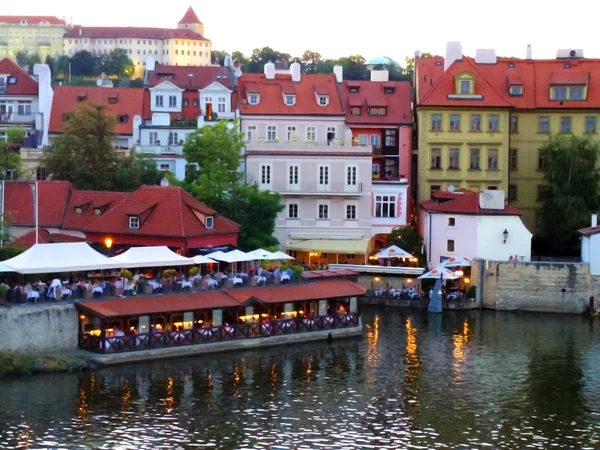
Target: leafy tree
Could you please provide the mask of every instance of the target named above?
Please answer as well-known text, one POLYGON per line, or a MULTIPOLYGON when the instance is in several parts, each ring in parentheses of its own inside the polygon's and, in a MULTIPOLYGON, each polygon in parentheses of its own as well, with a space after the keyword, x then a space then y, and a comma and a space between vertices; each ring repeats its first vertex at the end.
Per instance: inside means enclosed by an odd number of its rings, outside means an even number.
POLYGON ((306 50, 300 59, 304 66, 306 73, 316 73, 318 65, 321 61, 322 57, 318 52, 314 52, 309 50, 306 50))
POLYGON ((22 169, 20 157, 19 148, 12 145, 0 139, 0 180, 11 179, 17 179, 22 169))
POLYGON ((12 127, 7 130, 7 140, 8 144, 15 146, 19 146, 23 145, 26 133, 25 129, 21 127, 12 127))
POLYGON ((225 57, 229 54, 225 51, 221 50, 212 50, 211 55, 211 63, 214 64, 223 64, 225 57))
POLYGON ((133 87, 138 88, 144 87, 144 82, 142 78, 134 78, 136 79, 132 79, 129 83, 129 87, 133 87))
POLYGON ((596 166, 600 150, 599 146, 588 138, 571 135, 555 135, 550 140, 545 149, 542 168, 547 188, 542 212, 541 235, 548 247, 559 254, 568 249, 576 249, 578 245, 578 239, 577 230, 584 227, 588 224, 590 211, 598 210, 600 206, 600 171, 596 166))
POLYGON ((58 76, 63 75, 67 75, 69 70, 70 57, 67 55, 60 55, 55 61, 54 66, 55 72, 52 74, 58 76))
POLYGON ((189 164, 195 163, 200 168, 196 171, 189 171, 184 186, 198 199, 223 215, 239 223, 242 227, 238 242, 239 246, 248 250, 276 244, 276 240, 272 237, 277 213, 283 209, 278 194, 267 191, 260 191, 256 185, 249 186, 241 184, 243 174, 239 171, 240 153, 245 144, 237 120, 232 126, 225 121, 221 121, 213 126, 208 125, 194 132, 186 142, 183 150, 189 164))
POLYGON ((427 262, 426 259, 425 250, 423 244, 423 238, 419 235, 417 231, 410 227, 394 228, 388 238, 388 245, 395 245, 412 254, 419 259, 418 263, 420 267, 425 267, 427 262))
POLYGON ((269 62, 275 62, 277 61, 288 62, 292 59, 290 54, 284 53, 279 52, 274 50, 270 47, 264 47, 261 49, 255 48, 248 62, 248 72, 253 73, 258 73, 263 72, 265 64, 269 62))
POLYGON ((55 59, 49 55, 47 55, 44 61, 44 64, 48 65, 51 73, 53 76, 55 73, 55 59))
POLYGON ((109 113, 104 105, 83 102, 69 117, 62 134, 56 138, 53 144, 45 149, 41 161, 41 166, 46 168, 52 179, 70 181, 76 189, 117 191, 124 190, 133 190, 145 183, 154 184, 161 178, 157 172, 155 163, 150 158, 132 154, 124 155, 113 149, 112 140, 114 135, 115 117, 109 113))
POLYGON ((114 49, 105 57, 101 59, 101 70, 108 75, 113 75, 119 78, 123 76, 130 76, 135 72, 135 67, 132 61, 128 56, 126 49, 114 49))
POLYGON ((29 63, 29 57, 28 53, 24 50, 16 52, 16 60, 17 64, 23 68, 24 68, 28 67, 29 63))
MULTIPOLYGON (((84 50, 77 52, 70 58, 71 68, 71 74, 74 76, 93 76, 99 74, 98 67, 98 63, 97 59, 88 51, 84 50)), ((68 71, 68 65, 67 68, 68 71)))

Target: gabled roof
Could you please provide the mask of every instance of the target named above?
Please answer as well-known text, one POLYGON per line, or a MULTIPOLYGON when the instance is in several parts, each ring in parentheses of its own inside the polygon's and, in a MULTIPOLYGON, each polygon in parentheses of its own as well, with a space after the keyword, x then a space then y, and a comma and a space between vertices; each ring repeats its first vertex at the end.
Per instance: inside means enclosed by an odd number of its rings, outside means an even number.
POLYGON ((411 87, 410 82, 406 81, 378 82, 376 81, 346 81, 338 85, 338 89, 344 106, 347 124, 408 124, 412 123, 411 103, 411 87), (383 116, 370 116, 368 109, 371 106, 375 107, 379 106, 383 106, 387 107, 387 115, 383 116), (352 115, 352 107, 361 107, 361 115, 352 115), (385 93, 385 89, 395 91, 392 93, 385 93), (358 89, 357 93, 350 92, 350 89, 358 89))
POLYGON ((58 133, 62 132, 64 124, 64 116, 74 111, 83 100, 92 103, 104 104, 107 108, 107 111, 115 116, 128 116, 127 123, 115 123, 115 133, 125 135, 133 135, 133 128, 134 116, 139 115, 141 118, 144 111, 143 105, 144 93, 144 88, 111 88, 91 87, 57 86, 54 91, 53 101, 51 113, 49 129, 50 133, 58 133), (110 97, 116 98, 116 103, 111 103, 110 97))
MULTIPOLYGON (((79 237, 61 233, 50 233, 47 229, 41 228, 37 230, 38 238, 38 243, 42 244, 46 243, 67 242, 84 242, 86 239, 79 237)), ((26 249, 36 244, 36 231, 35 229, 10 242, 8 246, 12 247, 26 249)))
POLYGON ((79 25, 75 25, 72 30, 66 33, 64 37, 68 39, 85 38, 120 38, 165 40, 175 38, 208 41, 208 39, 190 29, 172 29, 145 27, 86 27, 79 25))
POLYGON ((440 79, 444 72, 444 58, 440 57, 420 57, 415 59, 415 73, 418 97, 418 101, 420 102, 440 79))
POLYGON ((16 82, 15 83, 9 82, 7 83, 6 92, 1 95, 15 95, 38 96, 39 90, 37 81, 33 78, 15 62, 7 58, 0 60, 0 74, 8 74, 11 78, 15 78, 16 82))
POLYGON ((65 22, 57 17, 53 16, 28 16, 24 15, 20 16, 8 16, 2 15, 0 18, 0 23, 13 24, 21 24, 22 20, 26 20, 28 25, 40 25, 44 22, 48 22, 48 24, 53 25, 59 25, 66 26, 65 22))
POLYGON ((239 231, 239 225, 230 220, 218 215, 215 211, 205 206, 179 187, 143 186, 134 192, 125 196, 107 211, 84 227, 84 231, 105 233, 146 235, 187 237, 228 233, 235 233, 239 231), (213 229, 207 229, 194 212, 215 217, 213 229), (140 215, 140 229, 129 229, 129 219, 130 215, 140 215))
POLYGON ((310 115, 343 116, 344 113, 336 86, 334 74, 302 74, 300 82, 292 82, 291 75, 283 74, 276 74, 273 80, 267 80, 264 74, 246 73, 240 77, 238 87, 241 115, 310 115), (285 104, 282 92, 284 86, 288 86, 293 83, 296 95, 296 103, 291 106, 285 104), (248 93, 260 94, 260 102, 256 105, 248 104, 248 93), (330 98, 327 106, 320 106, 317 102, 317 95, 326 95, 330 98))
POLYGON ((436 213, 449 214, 480 215, 499 215, 522 216, 522 211, 511 206, 506 205, 503 209, 484 209, 480 208, 479 199, 479 193, 465 189, 461 189, 453 192, 443 191, 438 191, 433 193, 433 198, 420 204, 421 208, 428 212, 436 213))
POLYGON ((202 24, 192 7, 190 6, 187 11, 183 17, 178 23, 179 24, 202 24))
MULTIPOLYGON (((38 201, 39 209, 38 219, 40 227, 61 227, 65 211, 71 192, 71 187, 70 183, 63 181, 38 181, 39 197, 38 201)), ((20 226, 35 226, 33 183, 25 181, 12 181, 5 182, 4 193, 5 204, 4 209, 5 220, 11 225, 20 226)))
POLYGON ((63 223, 63 228, 70 229, 84 230, 93 222, 99 218, 94 211, 99 208, 102 214, 105 213, 124 199, 133 194, 121 192, 87 191, 83 190, 73 190, 68 203, 63 223), (81 209, 81 214, 76 211, 77 207, 81 209))
POLYGON ((152 87, 156 86, 166 80, 170 81, 177 86, 186 90, 191 89, 196 90, 203 89, 216 81, 229 89, 235 89, 235 81, 231 72, 228 68, 220 66, 173 66, 160 64, 156 64, 154 71, 148 73, 148 84, 152 87))

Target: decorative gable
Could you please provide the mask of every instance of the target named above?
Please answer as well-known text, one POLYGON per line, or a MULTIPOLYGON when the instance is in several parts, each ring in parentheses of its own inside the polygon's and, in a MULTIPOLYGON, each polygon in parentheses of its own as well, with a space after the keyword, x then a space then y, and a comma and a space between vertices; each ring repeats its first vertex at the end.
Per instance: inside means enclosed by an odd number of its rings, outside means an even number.
POLYGON ((463 72, 454 76, 455 84, 455 90, 454 94, 450 94, 448 98, 472 98, 477 95, 475 92, 475 77, 472 73, 468 72, 463 72), (454 96, 450 97, 450 95, 454 96))
POLYGON ((149 89, 151 96, 151 111, 164 112, 181 112, 183 104, 183 92, 185 91, 166 79, 165 81, 154 87, 149 89))
POLYGON ((231 99, 232 91, 220 83, 216 81, 202 89, 199 89, 200 99, 200 106, 202 113, 206 116, 207 120, 212 120, 215 113, 222 118, 228 117, 231 113, 231 99))

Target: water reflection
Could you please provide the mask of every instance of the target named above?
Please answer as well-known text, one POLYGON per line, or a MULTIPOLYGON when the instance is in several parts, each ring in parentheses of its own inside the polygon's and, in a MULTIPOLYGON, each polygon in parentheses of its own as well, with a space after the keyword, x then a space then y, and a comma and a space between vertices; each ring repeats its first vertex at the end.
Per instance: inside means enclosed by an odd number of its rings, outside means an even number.
POLYGON ((365 312, 365 338, 298 345, 254 351, 167 361, 103 370, 96 373, 2 381, 0 387, 3 407, 0 411, 0 448, 52 448, 64 444, 86 445, 91 448, 151 449, 211 447, 225 449, 367 448, 388 449, 411 448, 549 448, 572 449, 598 448, 600 439, 600 364, 597 357, 600 344, 598 332, 590 333, 588 325, 577 318, 550 316, 522 316, 479 312, 432 315, 386 309, 375 309, 365 312))

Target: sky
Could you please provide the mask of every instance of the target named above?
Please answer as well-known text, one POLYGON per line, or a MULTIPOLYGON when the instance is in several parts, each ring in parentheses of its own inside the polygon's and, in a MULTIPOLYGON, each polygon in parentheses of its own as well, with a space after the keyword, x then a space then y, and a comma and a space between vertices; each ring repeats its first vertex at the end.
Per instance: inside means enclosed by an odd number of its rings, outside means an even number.
POLYGON ((495 49, 498 56, 525 57, 527 43, 532 45, 534 58, 555 58, 557 49, 584 49, 584 57, 600 57, 600 41, 596 33, 600 2, 593 0, 569 0, 568 8, 558 9, 544 0, 502 0, 498 2, 431 0, 376 0, 372 3, 355 0, 302 0, 297 3, 273 0, 234 0, 209 2, 200 0, 126 0, 119 2, 68 0, 28 0, 24 3, 3 1, 0 10, 1 15, 50 15, 73 18, 73 23, 90 26, 132 26, 175 27, 189 6, 193 7, 205 28, 205 36, 212 41, 214 50, 239 50, 248 55, 256 48, 269 47, 298 57, 306 50, 318 51, 323 57, 332 58, 360 54, 369 59, 379 56, 387 56, 401 62, 416 51, 444 55, 446 41, 461 41, 464 54, 474 56, 476 49, 495 49))

